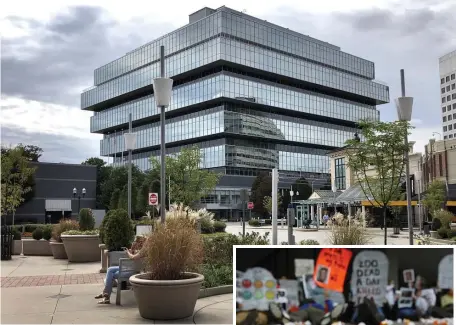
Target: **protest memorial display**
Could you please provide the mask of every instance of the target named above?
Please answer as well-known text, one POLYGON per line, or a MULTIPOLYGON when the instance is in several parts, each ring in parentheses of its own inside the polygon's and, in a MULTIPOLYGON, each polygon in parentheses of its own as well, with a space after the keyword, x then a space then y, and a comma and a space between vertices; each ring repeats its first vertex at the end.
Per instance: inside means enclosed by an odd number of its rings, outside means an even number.
POLYGON ((256 268, 249 269, 242 275, 238 292, 240 293, 240 298, 238 302, 242 305, 240 309, 243 310, 250 310, 257 309, 255 310, 265 311, 269 310, 269 304, 275 301, 277 294, 277 284, 276 280, 270 272, 263 268, 256 267, 256 268))
POLYGON ((319 253, 314 274, 314 280, 316 284, 322 288, 339 292, 343 292, 344 288, 344 284, 348 268, 353 254, 350 250, 341 248, 324 248, 319 253))
POLYGON ((351 286, 351 290, 355 304, 362 300, 364 297, 373 298, 378 307, 382 305, 385 299, 386 291, 388 284, 388 280, 389 262, 387 257, 382 251, 372 251, 363 251, 357 254, 353 261, 352 267, 351 286))

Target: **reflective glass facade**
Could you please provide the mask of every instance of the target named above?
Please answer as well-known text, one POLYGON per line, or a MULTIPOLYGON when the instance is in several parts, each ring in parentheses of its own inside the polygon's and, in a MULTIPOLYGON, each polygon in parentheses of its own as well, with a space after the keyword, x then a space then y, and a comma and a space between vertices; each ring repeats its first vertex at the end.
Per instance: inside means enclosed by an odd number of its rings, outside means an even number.
MULTIPOLYGON (((123 57, 95 70, 93 87, 81 93, 81 109, 95 111, 90 121, 91 132, 104 134, 100 144, 100 155, 111 157, 115 165, 123 164, 126 157, 123 135, 126 131, 130 112, 132 114, 133 130, 137 135, 136 148, 133 152, 133 161, 142 171, 151 167, 149 158, 160 154, 160 135, 159 110, 155 104, 151 80, 159 76, 159 47, 164 44, 166 53, 165 66, 166 75, 175 79, 170 106, 166 109, 166 149, 168 155, 177 154, 183 147, 198 146, 202 154, 201 168, 213 169, 231 179, 241 176, 255 176, 262 171, 277 168, 288 175, 306 173, 311 178, 329 170, 328 151, 340 147, 357 132, 356 123, 362 119, 379 120, 379 112, 375 106, 389 101, 389 87, 375 81, 374 63, 340 51, 338 47, 289 30, 259 19, 223 7, 214 11, 208 10, 209 15, 128 53, 123 57)), ((235 204, 229 209, 238 209, 240 184, 231 184, 231 189, 217 187, 202 203, 219 204, 219 209, 225 209, 224 204, 235 204)))
MULTIPOLYGON (((376 121, 379 117, 379 113, 374 106, 359 103, 321 94, 315 92, 305 91, 253 78, 249 79, 233 73, 223 72, 174 88, 171 103, 166 111, 173 111, 184 107, 201 103, 221 97, 232 98, 253 98, 259 104, 338 119, 355 122, 361 119, 372 119, 376 121)), ((91 132, 99 132, 128 122, 129 113, 132 113, 132 121, 159 115, 160 111, 156 106, 154 96, 149 95, 127 103, 123 104, 98 112, 91 118, 91 132)))

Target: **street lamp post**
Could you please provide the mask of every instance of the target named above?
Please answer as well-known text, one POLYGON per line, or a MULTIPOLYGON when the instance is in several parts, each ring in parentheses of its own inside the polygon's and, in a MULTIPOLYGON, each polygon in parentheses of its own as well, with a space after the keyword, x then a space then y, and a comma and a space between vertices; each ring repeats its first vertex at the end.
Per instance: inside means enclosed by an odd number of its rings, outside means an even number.
POLYGON ((129 117, 129 132, 124 134, 125 146, 125 147, 128 151, 128 214, 131 219, 132 216, 132 181, 132 150, 135 148, 136 144, 136 133, 132 133, 132 115, 130 112, 129 117))
MULTIPOLYGON (((406 180, 407 211, 408 218, 409 238, 409 244, 413 246, 413 223, 411 207, 411 192, 409 158, 408 130, 407 130, 404 141, 405 143, 405 153, 404 153, 406 180)), ((405 70, 401 69, 401 83, 402 97, 396 98, 396 103, 398 118, 401 121, 411 122, 413 102, 413 97, 405 97, 405 84, 404 71, 405 70)))
POLYGON ((165 223, 166 211, 165 207, 166 197, 166 163, 165 158, 166 154, 165 131, 165 110, 170 104, 172 90, 173 80, 169 78, 165 78, 164 46, 160 46, 160 72, 161 70, 160 78, 154 78, 153 83, 154 95, 157 107, 160 107, 160 127, 161 131, 160 142, 161 146, 160 163, 160 197, 159 202, 161 202, 161 222, 165 223))
POLYGON ((333 197, 334 209, 334 216, 335 216, 337 212, 336 209, 336 196, 337 188, 334 184, 334 186, 332 186, 333 197))
POLYGON ((419 224, 419 230, 421 235, 422 233, 422 223, 421 204, 421 172, 420 170, 416 172, 415 173, 415 180, 417 181, 418 185, 418 206, 419 224))
POLYGON ((80 211, 80 206, 81 198, 85 197, 86 191, 86 189, 84 188, 82 188, 81 194, 78 194, 78 192, 77 188, 73 188, 73 197, 76 198, 77 196, 78 200, 78 215, 80 211))

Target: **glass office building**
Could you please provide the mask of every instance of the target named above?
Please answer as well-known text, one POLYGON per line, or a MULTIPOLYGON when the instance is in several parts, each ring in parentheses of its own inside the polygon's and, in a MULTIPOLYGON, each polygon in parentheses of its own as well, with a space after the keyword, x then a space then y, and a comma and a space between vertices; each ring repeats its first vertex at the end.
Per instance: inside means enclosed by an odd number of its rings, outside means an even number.
POLYGON ((289 188, 295 178, 305 177, 310 180, 319 179, 315 184, 316 189, 329 177, 329 159, 326 155, 328 151, 342 146, 357 131, 355 123, 361 119, 379 119, 379 112, 375 106, 389 102, 389 90, 387 86, 375 81, 374 63, 343 52, 338 47, 225 7, 216 9, 204 8, 189 16, 189 24, 128 53, 124 56, 95 70, 94 86, 81 93, 81 109, 95 112, 91 119, 91 132, 104 134, 100 146, 101 155, 112 159, 115 165, 122 164, 126 154, 123 137, 128 128, 128 116, 132 114, 133 131, 137 133, 137 147, 133 154, 133 162, 144 170, 150 168, 149 157, 160 155, 159 109, 155 105, 152 82, 160 74, 159 47, 165 45, 165 74, 174 80, 171 104, 166 113, 166 136, 167 154, 179 152, 183 147, 197 145, 202 153, 201 168, 209 168, 223 174, 215 191, 208 197, 202 199, 202 203, 223 218, 237 218, 240 209, 239 192, 243 187, 249 189, 257 173, 276 167, 286 179, 278 186, 289 188))

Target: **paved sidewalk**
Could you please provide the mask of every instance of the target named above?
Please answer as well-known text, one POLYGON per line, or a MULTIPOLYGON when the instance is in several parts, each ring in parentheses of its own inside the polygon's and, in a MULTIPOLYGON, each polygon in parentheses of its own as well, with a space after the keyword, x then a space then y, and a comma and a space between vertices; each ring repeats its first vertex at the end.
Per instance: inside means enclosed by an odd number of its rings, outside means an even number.
POLYGON ((133 291, 129 290, 122 291, 122 306, 115 306, 115 291, 110 305, 98 305, 94 297, 103 290, 102 280, 104 275, 94 273, 100 268, 100 263, 69 263, 65 260, 56 260, 51 257, 27 257, 13 256, 13 260, 1 262, 2 285, 1 292, 1 323, 6 324, 95 324, 227 324, 232 324, 233 314, 233 294, 228 294, 198 299, 193 316, 182 320, 166 321, 156 321, 146 320, 140 317, 133 291), (66 284, 68 280, 75 284, 66 284), (96 283, 92 283, 95 279, 96 283))

